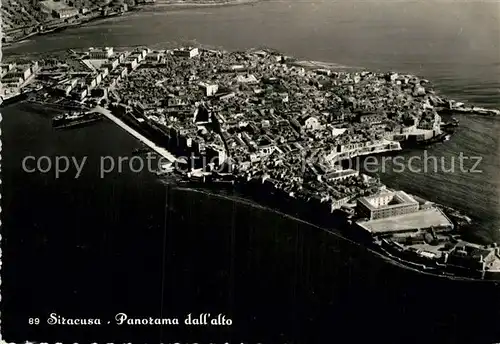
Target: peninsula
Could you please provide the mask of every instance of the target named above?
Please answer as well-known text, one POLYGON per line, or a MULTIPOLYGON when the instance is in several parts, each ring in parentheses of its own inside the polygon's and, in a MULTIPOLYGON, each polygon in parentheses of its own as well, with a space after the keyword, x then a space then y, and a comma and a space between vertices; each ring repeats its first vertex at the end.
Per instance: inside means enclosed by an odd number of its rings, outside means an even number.
POLYGON ((50 114, 60 114, 53 122, 61 125, 93 123, 99 114, 105 115, 168 160, 159 167, 158 174, 178 173, 188 184, 216 188, 229 187, 312 221, 318 220, 335 235, 361 244, 392 261, 407 267, 451 278, 500 279, 500 252, 496 244, 478 245, 463 240, 459 231, 471 222, 467 216, 399 190, 392 190, 375 178, 344 166, 345 161, 361 155, 387 154, 450 139, 458 120, 442 121, 443 117, 455 112, 497 115, 499 110, 478 108, 449 100, 435 93, 429 81, 413 75, 337 69, 298 61, 274 51, 262 50, 231 52, 192 47, 158 50, 145 47, 130 49, 104 47, 78 51, 73 50, 38 61, 14 61, 2 64, 3 100, 7 103, 23 99, 23 105, 50 114))

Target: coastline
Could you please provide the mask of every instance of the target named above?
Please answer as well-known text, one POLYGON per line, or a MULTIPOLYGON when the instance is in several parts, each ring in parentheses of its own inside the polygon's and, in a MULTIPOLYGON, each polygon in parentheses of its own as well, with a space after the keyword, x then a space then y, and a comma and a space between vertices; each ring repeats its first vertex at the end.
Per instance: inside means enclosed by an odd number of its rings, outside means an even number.
POLYGON ((295 66, 301 67, 309 69, 322 69, 339 70, 343 70, 347 69, 352 70, 367 70, 363 67, 352 66, 348 66, 333 62, 322 61, 306 60, 297 60, 289 63, 289 64, 295 66))
MULTIPOLYGON (((348 243, 367 250, 371 253, 384 260, 385 262, 403 269, 431 277, 435 277, 446 280, 461 281, 472 283, 488 283, 498 285, 500 284, 499 280, 480 279, 456 275, 442 274, 438 274, 419 269, 401 261, 395 257, 385 255, 344 236, 339 232, 335 232, 335 229, 332 230, 310 222, 277 209, 266 206, 243 196, 233 195, 226 195, 210 189, 191 187, 188 185, 182 186, 178 186, 172 185, 173 189, 186 192, 190 192, 212 196, 246 205, 257 209, 271 212, 292 220, 308 225, 344 240, 348 243)), ((169 183, 162 181, 160 178, 160 182, 169 183)))
POLYGON ((207 7, 230 6, 248 4, 252 4, 260 2, 265 0, 232 0, 210 1, 194 2, 190 1, 176 0, 156 0, 154 4, 149 5, 145 5, 145 7, 149 6, 150 8, 157 7, 187 8, 203 8, 207 7))
POLYGON ((211 1, 205 0, 201 2, 197 2, 178 0, 156 0, 155 3, 149 4, 141 4, 133 8, 126 12, 119 14, 115 14, 90 18, 74 23, 67 23, 56 28, 43 32, 32 32, 29 34, 9 42, 2 43, 3 48, 11 47, 24 42, 30 38, 38 36, 52 34, 71 28, 75 28, 84 26, 88 24, 106 20, 109 19, 134 15, 146 10, 150 10, 156 8, 189 9, 212 7, 233 6, 249 4, 255 4, 266 0, 220 0, 211 1))

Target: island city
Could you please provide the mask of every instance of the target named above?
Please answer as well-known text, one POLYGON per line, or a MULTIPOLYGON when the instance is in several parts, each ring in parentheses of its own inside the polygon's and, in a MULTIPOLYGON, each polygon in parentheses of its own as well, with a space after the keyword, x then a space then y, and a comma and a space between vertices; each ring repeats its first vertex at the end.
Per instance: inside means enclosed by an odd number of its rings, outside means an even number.
POLYGON ((20 102, 22 106, 53 116, 52 122, 55 129, 71 129, 107 118, 141 141, 145 147, 136 154, 154 152, 164 160, 156 172, 160 178, 176 173, 188 185, 214 188, 231 188, 251 197, 258 193, 287 206, 283 210, 308 220, 322 218, 324 226, 336 235, 365 245, 387 259, 406 267, 453 278, 499 279, 500 275, 500 253, 496 244, 480 245, 462 240, 461 228, 474 225, 469 217, 453 209, 392 188, 346 164, 355 157, 388 154, 449 140, 459 123, 452 115, 456 112, 498 116, 499 110, 474 107, 442 97, 433 90, 431 82, 413 75, 347 70, 334 65, 300 61, 271 50, 251 50, 243 52, 232 52, 193 47, 153 50, 146 47, 126 48, 100 47, 55 53, 35 61, 16 59, 2 62, 3 103, 20 102))

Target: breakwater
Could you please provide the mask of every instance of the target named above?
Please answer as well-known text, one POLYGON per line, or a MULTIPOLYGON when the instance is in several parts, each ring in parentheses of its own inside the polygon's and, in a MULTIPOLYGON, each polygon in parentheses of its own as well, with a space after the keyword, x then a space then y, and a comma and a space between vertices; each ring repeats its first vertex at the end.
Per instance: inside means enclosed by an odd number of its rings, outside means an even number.
POLYGON ((106 117, 133 136, 141 142, 166 159, 172 163, 178 160, 174 155, 164 148, 159 146, 152 141, 141 134, 114 115, 108 110, 99 106, 91 110, 101 114, 106 117))

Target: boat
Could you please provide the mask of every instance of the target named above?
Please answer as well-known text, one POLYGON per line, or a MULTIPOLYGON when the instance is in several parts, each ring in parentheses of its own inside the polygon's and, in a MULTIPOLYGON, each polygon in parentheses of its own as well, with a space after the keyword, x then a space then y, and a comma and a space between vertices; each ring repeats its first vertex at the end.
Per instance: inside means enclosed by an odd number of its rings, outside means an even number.
POLYGON ((104 15, 103 18, 111 18, 116 17, 123 16, 124 12, 118 11, 120 12, 114 12, 104 15))
POLYGON ((77 126, 81 126, 93 123, 102 120, 103 118, 101 114, 96 112, 78 112, 76 113, 66 113, 57 116, 52 119, 52 124, 55 129, 59 129, 72 128, 77 126))

